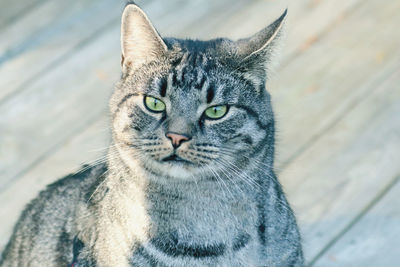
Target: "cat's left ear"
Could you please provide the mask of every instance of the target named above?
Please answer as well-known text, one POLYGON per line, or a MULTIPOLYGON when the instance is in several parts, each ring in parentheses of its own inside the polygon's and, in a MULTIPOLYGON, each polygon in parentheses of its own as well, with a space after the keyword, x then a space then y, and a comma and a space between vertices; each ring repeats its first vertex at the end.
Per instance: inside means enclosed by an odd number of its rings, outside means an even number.
POLYGON ((286 18, 287 14, 287 8, 282 15, 276 20, 271 24, 249 38, 241 39, 236 42, 237 53, 239 57, 239 63, 240 69, 244 72, 253 76, 254 75, 259 78, 265 79, 267 70, 270 62, 271 57, 276 49, 277 44, 282 34, 282 29, 285 23, 286 18))
POLYGON ((137 67, 144 63, 152 61, 160 57, 167 51, 167 47, 163 40, 154 27, 146 15, 137 5, 130 3, 125 8, 123 12, 121 24, 121 43, 122 57, 121 64, 124 73, 129 69, 137 67))

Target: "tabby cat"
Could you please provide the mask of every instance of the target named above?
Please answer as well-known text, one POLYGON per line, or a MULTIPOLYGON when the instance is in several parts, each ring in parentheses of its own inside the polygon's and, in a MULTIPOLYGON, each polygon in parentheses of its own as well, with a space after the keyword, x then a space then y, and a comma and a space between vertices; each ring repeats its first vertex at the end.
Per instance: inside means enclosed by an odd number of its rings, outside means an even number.
POLYGON ((303 266, 302 246, 296 221, 274 173, 274 119, 270 96, 265 87, 270 59, 279 38, 286 14, 250 38, 233 41, 221 38, 209 41, 185 40, 161 37, 138 6, 130 2, 123 11, 121 31, 122 74, 110 101, 112 140, 107 156, 107 162, 83 168, 80 172, 68 176, 51 185, 26 207, 2 256, 1 266, 226 266, 303 266))

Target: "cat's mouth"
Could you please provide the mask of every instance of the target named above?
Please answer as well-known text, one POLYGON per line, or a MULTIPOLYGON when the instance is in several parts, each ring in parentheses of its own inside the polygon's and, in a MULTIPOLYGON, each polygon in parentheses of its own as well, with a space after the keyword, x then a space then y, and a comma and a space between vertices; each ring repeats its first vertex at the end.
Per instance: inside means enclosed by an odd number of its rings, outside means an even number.
POLYGON ((193 163, 189 161, 182 158, 175 154, 171 154, 173 155, 170 155, 162 159, 163 162, 174 162, 178 163, 193 164, 193 163))

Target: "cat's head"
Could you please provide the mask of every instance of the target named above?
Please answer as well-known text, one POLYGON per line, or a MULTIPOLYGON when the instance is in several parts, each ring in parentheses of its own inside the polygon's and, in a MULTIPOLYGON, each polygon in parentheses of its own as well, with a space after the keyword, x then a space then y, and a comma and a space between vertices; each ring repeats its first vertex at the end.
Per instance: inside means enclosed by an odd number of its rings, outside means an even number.
POLYGON ((273 23, 250 38, 233 41, 223 38, 207 41, 182 40, 171 38, 162 39, 141 9, 134 4, 126 5, 122 18, 121 36, 122 58, 122 77, 115 90, 110 103, 114 142, 123 160, 130 166, 140 165, 149 171, 162 176, 188 180, 219 175, 218 173, 236 173, 256 154, 268 148, 266 163, 272 164, 273 156, 273 115, 269 95, 264 87, 268 73, 269 60, 281 31, 286 12, 273 23))

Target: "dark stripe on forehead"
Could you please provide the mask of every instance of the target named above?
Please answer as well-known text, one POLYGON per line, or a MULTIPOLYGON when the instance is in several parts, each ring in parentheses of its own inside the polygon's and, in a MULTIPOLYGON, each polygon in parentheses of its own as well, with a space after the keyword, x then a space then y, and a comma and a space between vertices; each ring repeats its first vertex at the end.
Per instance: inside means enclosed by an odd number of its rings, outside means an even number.
POLYGON ((162 77, 164 78, 161 78, 159 86, 160 86, 160 94, 163 98, 164 97, 166 96, 166 92, 168 84, 167 77, 162 77))
POLYGON ((202 69, 207 73, 212 69, 216 67, 217 65, 215 61, 213 60, 206 60, 206 58, 205 58, 202 63, 202 69))
POLYGON ((183 69, 182 67, 180 78, 179 79, 181 84, 183 84, 185 79, 185 74, 187 67, 186 65, 183 69))
POLYGON ((197 64, 198 54, 192 54, 189 62, 190 62, 191 65, 194 66, 197 64))
POLYGON ((199 63, 201 64, 203 60, 202 61, 203 57, 203 54, 195 52, 191 52, 193 53, 190 53, 187 61, 187 64, 194 66, 195 66, 199 63))
POLYGON ((204 90, 208 96, 209 101, 211 101, 215 94, 214 88, 211 88, 209 92, 207 92, 207 88, 208 73, 210 69, 216 64, 209 61, 206 56, 202 53, 196 52, 186 52, 183 56, 181 61, 179 65, 175 66, 171 72, 170 82, 171 86, 176 87, 184 87, 187 91, 191 88, 195 88, 199 90, 204 90))
POLYGON ((184 77, 183 72, 184 74, 185 68, 186 64, 187 66, 188 53, 184 53, 184 54, 174 61, 172 65, 173 69, 171 73, 171 86, 176 87, 174 86, 178 86, 181 84, 184 77))
POLYGON ((207 91, 207 102, 208 104, 211 103, 215 95, 215 89, 214 84, 210 83, 208 86, 207 91))
POLYGON ((177 84, 177 74, 175 69, 172 73, 171 81, 171 85, 174 86, 178 85, 177 84))
POLYGON ((181 64, 182 61, 184 56, 183 55, 175 58, 174 58, 172 62, 171 61, 172 67, 176 67, 180 64, 181 64))
POLYGON ((195 88, 200 90, 201 89, 202 89, 207 79, 206 75, 202 72, 204 71, 197 71, 197 80, 195 86, 195 88))

